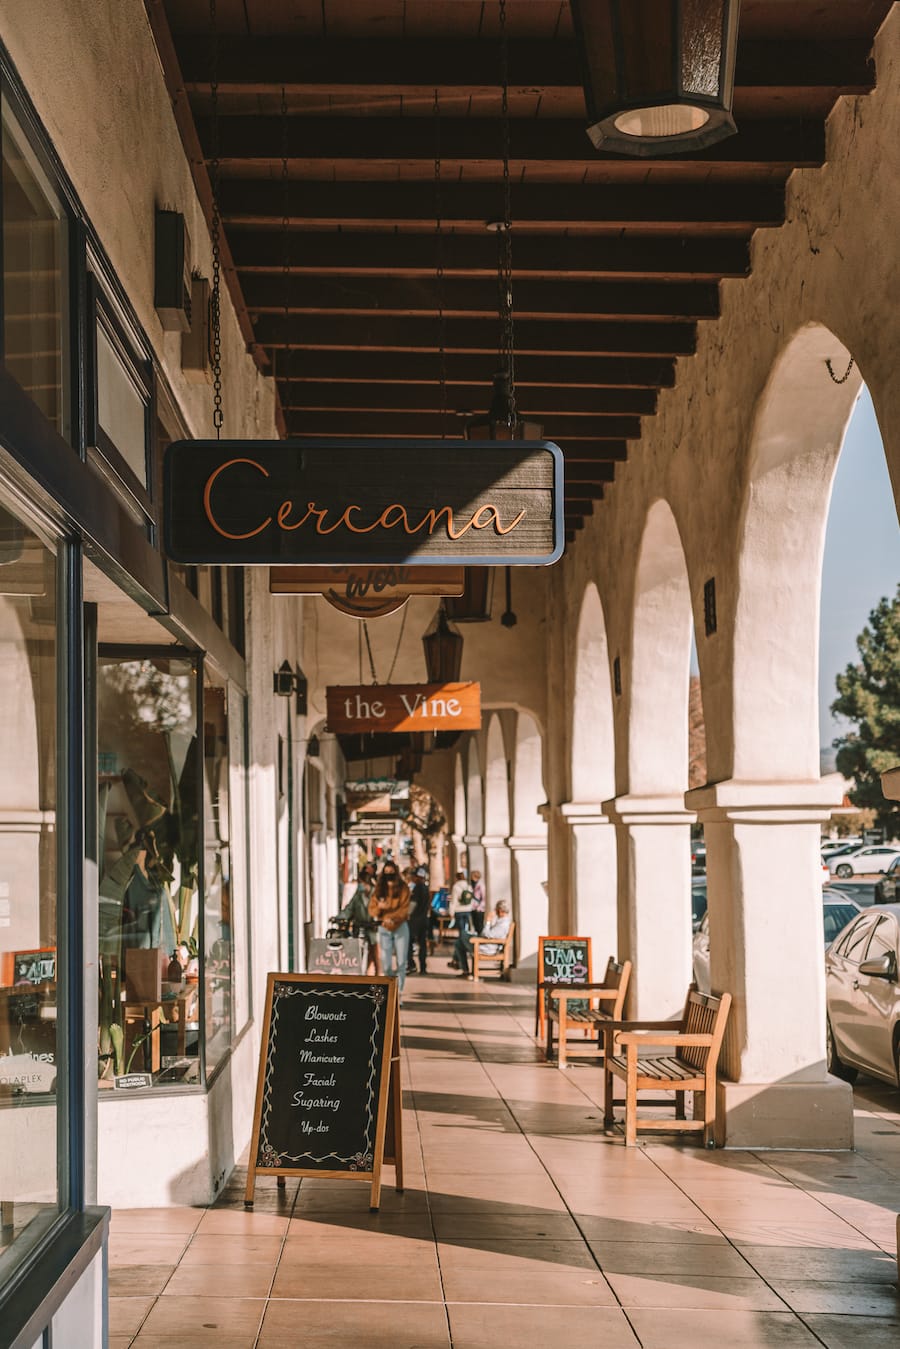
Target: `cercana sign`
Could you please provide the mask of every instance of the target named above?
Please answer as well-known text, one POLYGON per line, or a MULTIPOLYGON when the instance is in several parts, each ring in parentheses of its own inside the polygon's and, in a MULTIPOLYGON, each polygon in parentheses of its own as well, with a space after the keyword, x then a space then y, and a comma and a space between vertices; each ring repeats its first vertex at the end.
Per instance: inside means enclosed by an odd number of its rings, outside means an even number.
POLYGON ((190 565, 276 565, 381 566, 416 562, 431 565, 542 565, 557 561, 563 550, 563 460, 560 448, 549 442, 332 440, 316 441, 179 441, 165 452, 165 548, 173 562, 190 565))
POLYGON ((356 734, 364 732, 401 733, 432 730, 465 730, 481 728, 480 684, 471 682, 421 685, 385 685, 331 686, 326 689, 326 717, 329 731, 336 734, 356 734))

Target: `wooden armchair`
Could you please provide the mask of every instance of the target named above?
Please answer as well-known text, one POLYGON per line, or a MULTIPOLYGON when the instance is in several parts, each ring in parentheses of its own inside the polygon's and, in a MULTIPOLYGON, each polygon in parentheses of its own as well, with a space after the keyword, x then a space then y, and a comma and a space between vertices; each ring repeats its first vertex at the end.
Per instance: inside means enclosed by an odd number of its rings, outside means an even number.
POLYGON ((717 1065, 732 999, 727 992, 718 997, 699 993, 693 987, 689 990, 681 1021, 607 1021, 602 1029, 606 1040, 604 1060, 604 1126, 610 1129, 614 1124, 614 1106, 625 1104, 625 1145, 635 1145, 638 1131, 702 1131, 704 1146, 715 1147, 716 1089, 717 1065), (674 1098, 643 1099, 643 1105, 675 1107, 675 1119, 638 1117, 638 1093, 649 1089, 674 1093, 674 1098), (702 1104, 698 1113, 698 1101, 695 1097, 693 1120, 685 1119, 685 1091, 699 1093, 702 1104), (625 1098, 614 1098, 614 1080, 618 1076, 625 1081, 625 1098))
POLYGON ((551 1060, 553 1053, 554 1026, 558 1027, 557 1065, 564 1070, 570 1057, 602 1058, 604 1053, 603 1026, 608 1022, 621 1020, 632 968, 632 961, 619 962, 610 956, 603 980, 599 983, 543 984, 546 995, 546 1058, 551 1060), (582 1031, 581 1041, 569 1039, 569 1031, 582 1031))
POLYGON ((470 938, 473 951, 473 978, 476 982, 485 968, 496 970, 501 979, 511 964, 515 926, 513 921, 505 939, 486 936, 474 936, 470 938), (490 952, 483 950, 487 947, 500 948, 490 952))

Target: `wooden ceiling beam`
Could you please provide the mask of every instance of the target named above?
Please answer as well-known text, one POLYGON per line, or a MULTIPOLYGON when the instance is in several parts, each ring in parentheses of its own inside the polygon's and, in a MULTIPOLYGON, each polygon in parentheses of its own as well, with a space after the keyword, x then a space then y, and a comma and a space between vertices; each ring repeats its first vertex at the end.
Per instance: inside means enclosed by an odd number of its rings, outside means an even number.
MULTIPOLYGON (((497 243, 494 235, 442 235, 440 242, 432 230, 420 235, 366 232, 292 232, 286 241, 281 230, 244 230, 232 227, 229 238, 235 263, 242 275, 273 273, 282 276, 286 255, 293 275, 343 275, 435 276, 439 258, 446 274, 470 277, 497 276, 497 243)), ((599 279, 648 278, 659 280, 717 280, 724 276, 739 277, 749 273, 749 238, 677 239, 669 237, 611 237, 607 238, 515 236, 512 254, 514 276, 562 276, 599 279)))
MULTIPOLYGON (((436 132, 432 117, 291 117, 248 115, 219 118, 219 157, 222 168, 234 173, 236 166, 280 166, 285 152, 290 166, 306 175, 323 177, 332 165, 353 166, 363 178, 367 164, 383 167, 420 162, 432 166, 436 148, 436 132)), ((743 118, 739 133, 701 151, 666 157, 664 167, 674 177, 679 162, 694 167, 699 162, 789 170, 796 166, 818 166, 825 160, 824 124, 819 118, 743 118)), ((523 169, 549 171, 560 165, 591 168, 599 162, 622 168, 630 163, 620 155, 595 151, 585 133, 584 118, 534 118, 510 121, 510 171, 517 177, 523 169)), ((498 118, 450 117, 441 120, 440 149, 443 171, 449 180, 465 164, 496 164, 499 178, 503 147, 498 118)), ((198 133, 209 160, 213 138, 210 118, 197 118, 198 133)))
MULTIPOLYGON (((389 437, 398 439, 439 438, 447 428, 442 414, 422 411, 366 412, 355 410, 286 412, 285 417, 288 434, 292 436, 352 437, 356 436, 389 437)), ((606 417, 557 413, 545 427, 546 438, 558 443, 557 439, 568 442, 582 440, 599 445, 606 439, 617 442, 640 439, 642 422, 638 416, 606 417)), ((463 435, 462 419, 450 416, 447 420, 459 427, 458 439, 463 435)))
MULTIPOLYGON (((286 411, 314 410, 319 411, 353 409, 368 411, 441 411, 441 395, 439 383, 411 385, 404 383, 292 381, 278 381, 282 404, 286 411)), ((588 389, 553 386, 524 386, 518 383, 516 393, 519 412, 530 417, 583 413, 596 416, 651 415, 656 411, 657 393, 650 389, 588 389)), ((447 385, 447 407, 453 411, 482 411, 490 404, 491 390, 489 379, 476 383, 447 385)))
MULTIPOLYGON (((572 227, 618 232, 624 228, 652 234, 747 234, 760 227, 784 222, 784 184, 711 181, 687 189, 681 184, 514 184, 511 193, 511 215, 516 226, 562 230, 572 227)), ((286 192, 278 179, 227 178, 220 185, 221 214, 226 225, 280 227, 286 217, 290 225, 313 224, 321 226, 382 225, 390 228, 398 224, 433 227, 435 216, 434 188, 431 182, 382 182, 288 181, 286 192)), ((440 211, 446 225, 467 224, 482 230, 486 222, 496 218, 500 204, 496 183, 463 182, 444 185, 440 211)))
MULTIPOLYGON (((373 312, 398 315, 437 314, 442 305, 444 313, 489 318, 497 314, 497 281, 446 278, 441 288, 433 277, 414 279, 381 278, 287 277, 252 273, 242 276, 242 290, 250 314, 265 312, 275 315, 285 313, 363 314, 373 312)), ((544 316, 560 321, 599 318, 606 320, 635 318, 689 321, 719 317, 718 285, 710 282, 602 281, 573 281, 557 280, 527 280, 516 283, 514 295, 516 316, 521 318, 544 316)))
MULTIPOLYGON (((385 95, 432 97, 435 86, 444 96, 472 96, 499 93, 499 59, 496 41, 481 39, 409 39, 401 41, 342 38, 315 39, 281 34, 249 38, 223 33, 219 37, 218 70, 220 93, 288 92, 344 95, 363 89, 385 95)), ((865 39, 812 41, 740 38, 737 55, 736 88, 765 88, 773 90, 827 86, 850 92, 864 92, 874 85, 874 73, 870 60, 871 43, 865 39)), ((512 94, 581 89, 578 54, 573 41, 509 40, 509 85, 512 94)), ((210 40, 207 32, 197 35, 178 33, 177 44, 186 86, 192 92, 208 92, 210 73, 210 40)))

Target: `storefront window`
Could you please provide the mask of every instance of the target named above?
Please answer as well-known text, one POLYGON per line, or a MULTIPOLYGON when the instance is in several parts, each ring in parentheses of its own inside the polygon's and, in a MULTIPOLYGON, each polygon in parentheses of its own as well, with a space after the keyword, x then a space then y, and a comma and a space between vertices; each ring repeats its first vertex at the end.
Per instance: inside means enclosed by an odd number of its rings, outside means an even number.
POLYGON ((5 366, 60 434, 70 436, 66 373, 68 360, 67 263, 67 232, 65 215, 22 131, 5 105, 2 114, 2 255, 3 277, 3 355, 5 366))
POLYGON ((99 1079, 101 1087, 116 1088, 116 1079, 144 1072, 152 1084, 199 1083, 201 953, 198 722, 196 662, 187 657, 101 655, 98 668, 98 752, 100 855, 100 974, 99 1079))
POLYGON ((0 761, 0 1285, 43 1218, 58 1213, 57 1144, 57 981, 61 970, 57 921, 57 676, 56 557, 47 544, 22 523, 0 497, 0 745, 4 746, 0 761))
POLYGON ((204 834, 206 1051, 207 1072, 213 1071, 231 1045, 233 1021, 232 953, 233 945, 232 908, 232 867, 230 795, 229 714, 227 686, 208 668, 204 683, 203 704, 204 740, 204 834))

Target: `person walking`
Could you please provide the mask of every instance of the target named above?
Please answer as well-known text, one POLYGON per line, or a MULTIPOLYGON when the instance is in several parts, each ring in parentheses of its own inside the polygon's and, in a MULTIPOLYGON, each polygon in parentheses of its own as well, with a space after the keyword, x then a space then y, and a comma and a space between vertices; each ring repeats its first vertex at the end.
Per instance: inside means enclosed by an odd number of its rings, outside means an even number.
POLYGON ((399 995, 401 1003, 405 982, 409 944, 409 926, 410 892, 393 860, 388 860, 385 864, 375 886, 369 905, 369 915, 379 923, 378 938, 383 973, 397 978, 399 995), (397 968, 393 971, 393 963, 395 955, 397 968))
POLYGON ((474 902, 471 917, 471 921, 476 935, 481 935, 485 923, 486 901, 485 889, 482 879, 482 873, 474 869, 471 874, 471 887, 474 898, 474 902))
MULTIPOLYGON (((455 926, 457 935, 457 946, 462 938, 463 941, 468 934, 470 917, 474 903, 474 896, 464 871, 460 870, 456 874, 456 879, 451 891, 449 912, 451 926, 455 926)), ((449 968, 459 969, 459 963, 455 945, 453 958, 449 962, 449 968)))
POLYGON ((419 973, 423 975, 427 974, 427 952, 429 933, 431 922, 430 895, 426 880, 427 873, 424 867, 419 867, 412 873, 411 882, 410 943, 408 972, 415 973, 414 954, 418 955, 419 973))
POLYGON ((369 907, 374 887, 374 881, 369 870, 365 866, 359 873, 357 887, 349 900, 339 912, 336 918, 349 924, 352 935, 364 938, 367 945, 366 973, 378 975, 380 971, 380 963, 376 924, 370 916, 369 907))

